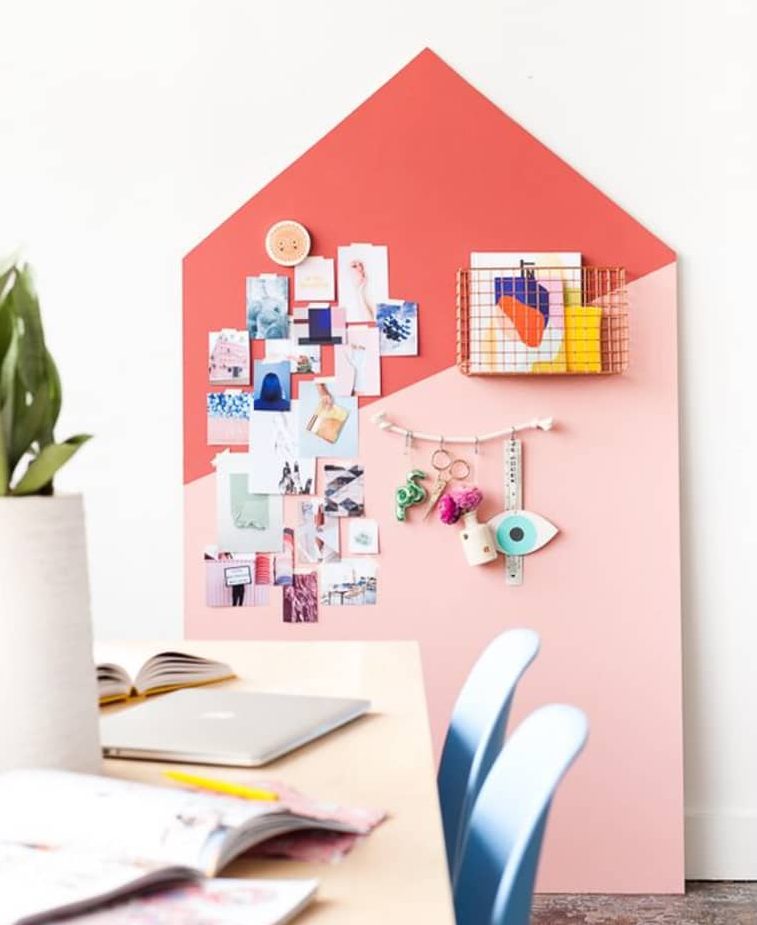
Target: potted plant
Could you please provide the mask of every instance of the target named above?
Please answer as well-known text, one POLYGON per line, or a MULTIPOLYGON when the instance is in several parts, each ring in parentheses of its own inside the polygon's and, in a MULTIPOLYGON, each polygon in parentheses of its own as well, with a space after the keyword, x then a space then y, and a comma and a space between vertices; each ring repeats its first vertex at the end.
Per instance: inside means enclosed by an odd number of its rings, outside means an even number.
POLYGON ((54 432, 61 406, 61 385, 56 366, 46 346, 38 301, 28 266, 13 261, 0 267, 0 705, 0 769, 23 766, 52 766, 94 771, 100 766, 96 681, 93 664, 83 503, 80 495, 55 495, 54 476, 90 437, 82 434, 57 443, 54 432))

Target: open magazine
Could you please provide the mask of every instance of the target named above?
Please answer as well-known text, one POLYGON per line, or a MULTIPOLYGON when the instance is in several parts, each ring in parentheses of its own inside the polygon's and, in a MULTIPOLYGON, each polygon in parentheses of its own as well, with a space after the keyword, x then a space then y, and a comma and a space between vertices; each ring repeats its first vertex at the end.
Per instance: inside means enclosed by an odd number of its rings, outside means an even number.
POLYGON ((235 857, 267 840, 305 830, 366 835, 383 817, 383 813, 345 810, 335 806, 330 816, 327 808, 292 793, 292 799, 260 802, 170 787, 158 787, 116 779, 50 770, 15 770, 0 774, 0 845, 6 854, 0 864, 0 898, 10 894, 18 880, 13 869, 25 866, 21 859, 28 845, 38 850, 32 866, 50 864, 50 876, 36 876, 36 888, 30 891, 38 909, 24 909, 14 917, 4 918, 6 903, 3 897, 0 925, 10 925, 58 907, 81 909, 161 883, 214 876, 235 857), (61 901, 61 883, 67 892, 61 901))
POLYGON ((167 867, 148 863, 118 861, 95 853, 0 843, 0 925, 34 925, 64 915, 77 917, 71 925, 153 925, 157 922, 179 921, 184 925, 281 925, 290 921, 314 896, 317 886, 316 880, 201 880, 197 872, 185 867, 167 867))

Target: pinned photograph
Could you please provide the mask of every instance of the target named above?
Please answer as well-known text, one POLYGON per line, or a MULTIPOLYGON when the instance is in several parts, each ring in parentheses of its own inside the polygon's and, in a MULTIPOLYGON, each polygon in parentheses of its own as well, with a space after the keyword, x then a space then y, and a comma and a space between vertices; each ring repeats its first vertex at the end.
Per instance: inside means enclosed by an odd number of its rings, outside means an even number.
POLYGON ((346 339, 347 329, 347 316, 344 308, 334 305, 331 309, 332 337, 335 343, 344 343, 346 339))
POLYGON ((318 622, 318 587, 317 574, 313 572, 304 572, 296 571, 293 576, 293 581, 291 585, 283 589, 283 623, 313 623, 318 622))
POLYGON ((348 521, 348 555, 379 554, 379 526, 376 520, 364 518, 359 518, 348 521))
POLYGON ((247 330, 223 329, 215 332, 209 332, 209 357, 208 361, 209 375, 209 382, 216 384, 235 384, 244 385, 250 383, 250 342, 247 330))
POLYGON ((255 556, 238 554, 224 551, 219 551, 217 547, 207 547, 204 554, 206 583, 206 605, 210 607, 249 607, 256 606, 255 593, 255 556))
POLYGON ((357 464, 346 467, 334 464, 326 464, 324 470, 325 492, 325 513, 338 517, 361 517, 365 514, 364 497, 364 467, 357 464))
MULTIPOLYGON (((339 389, 345 388, 346 383, 351 382, 354 394, 358 396, 377 396, 381 394, 381 371, 379 347, 379 331, 377 327, 361 326, 351 326, 347 333, 347 343, 334 347, 335 378, 339 389)), ((350 394, 350 391, 339 391, 338 394, 350 394)))
POLYGON ((274 555, 273 559, 274 569, 274 585, 279 586, 287 586, 292 584, 292 579, 294 567, 294 531, 290 528, 285 528, 283 532, 283 551, 274 555))
POLYGON ((388 273, 388 248, 384 245, 375 245, 368 243, 354 243, 347 246, 339 246, 338 251, 338 293, 340 306, 345 309, 347 322, 376 322, 377 305, 388 300, 389 296, 388 273))
POLYGON ((250 416, 249 430, 250 455, 252 466, 249 477, 249 490, 255 493, 296 495, 314 492, 316 474, 314 458, 305 458, 300 455, 297 407, 298 402, 293 400, 290 412, 266 412, 253 411, 250 416))
POLYGON ((288 299, 289 293, 289 278, 283 275, 269 274, 246 277, 246 310, 249 339, 286 339, 289 335, 288 299))
POLYGON ((418 303, 409 301, 397 300, 390 300, 378 304, 377 309, 377 322, 380 334, 380 355, 385 356, 417 356, 419 351, 418 346, 418 303))
POLYGON ((255 583, 256 587, 271 586, 273 582, 272 577, 273 572, 272 567, 272 558, 270 554, 262 553, 255 554, 255 583))
POLYGON ((339 522, 337 518, 325 514, 323 500, 319 498, 311 498, 299 502, 299 518, 295 533, 297 552, 297 560, 299 564, 308 564, 335 561, 339 559, 340 545, 339 522))
POLYGON ((324 564, 320 567, 321 589, 321 604, 329 606, 350 606, 375 605, 377 598, 377 566, 374 560, 346 559, 340 562, 324 564))
MULTIPOLYGON (((316 374, 321 372, 321 346, 316 344, 299 344, 296 339, 298 333, 307 331, 307 325, 295 323, 292 326, 292 338, 285 340, 272 340, 266 341, 265 361, 271 363, 288 362, 290 366, 290 372, 300 374, 316 374)), ((308 336, 304 332, 302 336, 308 336)))
POLYGON ((278 411, 289 411, 291 407, 291 376, 289 363, 285 361, 274 363, 269 363, 264 360, 254 360, 254 376, 253 407, 255 411, 273 412, 278 411))
POLYGON ((309 256, 294 268, 294 301, 333 301, 335 297, 335 286, 334 259, 318 256, 309 256))
POLYGON ((235 553, 280 552, 283 547, 283 497, 277 494, 263 495, 250 492, 248 486, 251 463, 251 454, 226 450, 216 456, 213 462, 216 472, 216 497, 217 539, 219 548, 235 553))
POLYGON ((239 390, 227 390, 223 392, 207 393, 207 444, 212 445, 243 446, 247 444, 248 438, 252 393, 239 390))
POLYGON ((312 305, 307 307, 306 326, 299 319, 299 312, 296 321, 297 340, 300 345, 306 346, 311 345, 318 346, 339 344, 343 342, 344 336, 344 331, 336 332, 334 322, 334 314, 336 310, 327 305, 312 305))
POLYGON ((354 458, 358 453, 358 414, 357 397, 335 396, 331 378, 318 381, 305 381, 300 383, 298 413, 299 454, 304 458, 324 456, 335 458, 354 458))

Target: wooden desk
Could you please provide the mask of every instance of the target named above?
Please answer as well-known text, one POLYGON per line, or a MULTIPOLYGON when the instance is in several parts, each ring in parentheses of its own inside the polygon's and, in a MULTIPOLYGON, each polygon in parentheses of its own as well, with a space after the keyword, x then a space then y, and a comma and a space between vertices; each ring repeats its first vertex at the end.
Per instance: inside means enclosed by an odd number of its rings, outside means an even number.
MULTIPOLYGON (((237 861, 223 872, 228 876, 266 878, 319 878, 321 885, 316 903, 296 920, 303 925, 393 925, 424 923, 455 925, 446 867, 420 659, 415 642, 174 642, 126 643, 118 647, 148 656, 162 649, 174 648, 228 661, 241 677, 230 685, 243 689, 365 697, 373 701, 373 713, 261 769, 220 768, 217 776, 246 783, 274 777, 317 797, 346 804, 386 809, 391 816, 337 865, 317 865, 284 860, 246 859, 237 861)), ((161 784, 162 763, 107 759, 107 775, 161 784)), ((197 772, 198 766, 181 766, 197 772)))

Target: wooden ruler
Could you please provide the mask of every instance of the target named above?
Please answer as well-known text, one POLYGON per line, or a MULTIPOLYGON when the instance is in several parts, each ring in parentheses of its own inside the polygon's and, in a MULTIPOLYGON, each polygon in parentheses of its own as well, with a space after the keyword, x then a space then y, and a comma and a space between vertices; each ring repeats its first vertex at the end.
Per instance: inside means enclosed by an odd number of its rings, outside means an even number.
MULTIPOLYGON (((512 437, 505 441, 504 452, 505 456, 504 465, 504 498, 506 511, 523 510, 522 463, 522 442, 512 437)), ((523 585, 524 556, 505 556, 506 584, 511 585, 523 585)))

